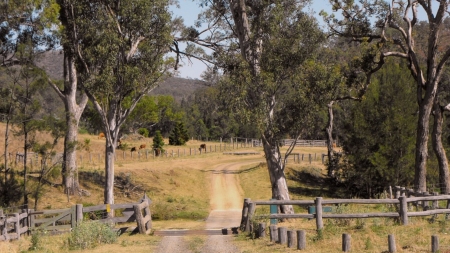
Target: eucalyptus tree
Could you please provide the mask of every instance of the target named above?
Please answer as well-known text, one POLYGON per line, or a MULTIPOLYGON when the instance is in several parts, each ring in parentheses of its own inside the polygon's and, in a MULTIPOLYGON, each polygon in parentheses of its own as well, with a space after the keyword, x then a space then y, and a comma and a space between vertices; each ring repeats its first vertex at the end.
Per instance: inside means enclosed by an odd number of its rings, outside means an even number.
MULTIPOLYGON (((221 84, 221 96, 229 98, 227 103, 243 121, 251 122, 258 131, 263 141, 263 145, 272 187, 272 198, 286 201, 290 198, 284 171, 286 159, 294 147, 288 149, 286 156, 282 155, 279 146, 281 138, 290 135, 297 139, 305 132, 312 120, 312 114, 318 110, 323 84, 314 78, 316 62, 311 59, 325 38, 314 18, 301 11, 307 1, 290 0, 286 1, 267 1, 220 0, 216 1, 201 1, 203 6, 209 6, 201 16, 201 20, 207 22, 207 29, 199 31, 192 27, 185 30, 185 39, 214 51, 210 56, 205 58, 224 74, 221 84)), ((281 212, 293 213, 292 206, 281 206, 281 212)))
MULTIPOLYGON (((426 165, 428 154, 427 145, 430 131, 429 126, 431 113, 441 79, 450 55, 450 46, 439 47, 443 40, 441 36, 446 29, 444 22, 449 12, 449 0, 439 1, 410 0, 404 1, 392 0, 389 4, 385 1, 367 0, 358 2, 341 0, 330 0, 334 11, 341 11, 343 18, 339 18, 334 15, 325 15, 325 19, 328 23, 331 31, 336 35, 350 38, 364 46, 372 47, 372 60, 383 65, 387 57, 397 57, 407 61, 409 70, 416 83, 418 110, 415 157, 415 172, 414 189, 421 191, 426 191, 426 165), (418 9, 425 11, 428 27, 426 34, 418 32, 418 9), (424 37, 425 45, 421 45, 417 42, 420 37, 424 37)), ((450 192, 448 176, 440 191, 450 192)), ((444 166, 441 171, 449 171, 444 166)), ((437 156, 440 160, 444 158, 437 156)))
POLYGON ((143 0, 111 1, 86 1, 74 1, 72 10, 71 23, 78 34, 75 47, 77 56, 77 69, 81 84, 89 99, 100 116, 106 139, 105 160, 105 174, 104 203, 109 204, 114 203, 114 156, 119 136, 119 129, 141 98, 155 87, 168 70, 164 57, 167 52, 171 41, 170 30, 170 15, 168 11, 168 0, 147 1, 143 0))
POLYGON ((57 0, 59 7, 60 33, 55 33, 55 35, 59 35, 60 37, 64 55, 63 67, 64 71, 64 80, 62 85, 49 78, 47 80, 49 84, 64 103, 66 124, 66 132, 64 140, 64 150, 62 166, 62 183, 64 187, 64 191, 67 195, 82 194, 79 184, 77 173, 76 155, 77 145, 78 128, 81 116, 88 101, 87 95, 80 91, 78 83, 78 74, 76 66, 77 62, 77 45, 78 35, 74 21, 73 15, 74 1, 66 0, 57 0))
MULTIPOLYGON (((24 204, 28 205, 27 176, 27 152, 30 148, 33 141, 33 134, 36 129, 37 112, 39 111, 40 105, 37 99, 37 92, 41 89, 45 73, 35 66, 36 55, 40 52, 52 47, 55 41, 52 36, 47 32, 52 30, 52 25, 56 19, 55 11, 57 7, 52 0, 40 0, 36 1, 22 0, 16 1, 1 1, 0 6, 0 71, 8 76, 7 84, 5 85, 10 103, 8 110, 11 114, 14 109, 14 112, 7 120, 19 127, 15 134, 24 136, 24 151, 23 188, 24 204)), ((9 132, 5 132, 5 152, 7 152, 7 145, 9 132)), ((5 170, 8 165, 5 157, 5 170)))

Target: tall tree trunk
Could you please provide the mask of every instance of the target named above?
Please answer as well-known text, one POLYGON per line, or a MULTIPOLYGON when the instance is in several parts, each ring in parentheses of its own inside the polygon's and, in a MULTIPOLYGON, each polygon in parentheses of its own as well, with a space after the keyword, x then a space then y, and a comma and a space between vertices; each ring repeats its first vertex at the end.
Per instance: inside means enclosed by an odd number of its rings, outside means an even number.
POLYGON ((450 193, 450 184, 449 177, 448 162, 445 150, 442 141, 442 129, 444 120, 443 109, 439 104, 436 98, 434 105, 434 122, 433 126, 432 139, 433 149, 436 155, 438 161, 439 167, 439 186, 442 194, 446 194, 450 193))
POLYGON ((421 90, 423 87, 422 85, 418 85, 418 98, 419 110, 417 132, 416 141, 415 164, 415 172, 414 187, 416 191, 420 191, 424 192, 427 191, 426 186, 426 167, 428 155, 429 124, 437 89, 437 81, 427 83, 427 88, 425 92, 425 95, 422 99, 421 94, 422 94, 421 90))
POLYGON ((24 153, 23 176, 23 186, 24 204, 24 208, 27 209, 28 207, 28 202, 27 183, 27 161, 28 141, 28 131, 26 125, 26 123, 23 123, 22 125, 24 132, 24 153))
POLYGON ((335 170, 336 168, 334 162, 333 138, 332 134, 333 128, 333 119, 334 121, 333 109, 332 107, 334 103, 334 101, 332 101, 327 104, 328 109, 328 123, 326 129, 327 139, 327 143, 328 163, 328 176, 332 178, 334 178, 335 174, 335 170))
MULTIPOLYGON (((283 162, 283 158, 280 152, 279 148, 277 144, 277 140, 270 138, 263 138, 263 146, 269 173, 271 183, 272 191, 272 198, 279 200, 290 200, 284 169, 285 166, 283 162)), ((295 213, 291 205, 281 205, 281 213, 290 214, 295 213)))
POLYGON ((62 90, 48 78, 49 85, 54 89, 65 105, 66 123, 67 132, 64 141, 64 152, 62 168, 63 183, 64 187, 64 192, 69 195, 74 195, 80 191, 78 179, 78 174, 76 160, 76 149, 79 123, 82 113, 88 101, 87 95, 83 93, 77 102, 78 79, 76 65, 76 51, 73 46, 77 40, 73 25, 71 25, 73 18, 72 6, 70 2, 71 1, 62 0, 58 1, 61 8, 60 13, 60 19, 62 24, 65 28, 66 41, 63 45, 64 57, 64 89, 62 90))
MULTIPOLYGON (((115 146, 108 143, 108 141, 106 142, 105 163, 105 178, 104 199, 104 203, 107 204, 114 204, 114 162, 115 146)), ((109 213, 109 217, 113 217, 113 212, 109 213)))
POLYGON ((78 124, 79 120, 74 119, 74 117, 69 113, 68 107, 66 102, 66 126, 67 128, 64 140, 64 151, 62 171, 63 180, 64 188, 64 192, 69 195, 74 195, 79 193, 80 189, 79 185, 76 158, 77 137, 78 131, 78 124))

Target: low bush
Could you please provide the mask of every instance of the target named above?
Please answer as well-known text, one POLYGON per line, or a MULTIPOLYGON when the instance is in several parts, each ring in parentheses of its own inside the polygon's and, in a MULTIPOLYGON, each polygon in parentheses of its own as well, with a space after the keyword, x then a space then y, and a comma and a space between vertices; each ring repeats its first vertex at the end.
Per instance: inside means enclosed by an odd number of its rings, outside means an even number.
POLYGON ((117 241, 118 233, 113 230, 111 226, 101 223, 97 221, 84 221, 80 225, 73 229, 68 240, 70 249, 90 249, 100 244, 111 244, 117 241))

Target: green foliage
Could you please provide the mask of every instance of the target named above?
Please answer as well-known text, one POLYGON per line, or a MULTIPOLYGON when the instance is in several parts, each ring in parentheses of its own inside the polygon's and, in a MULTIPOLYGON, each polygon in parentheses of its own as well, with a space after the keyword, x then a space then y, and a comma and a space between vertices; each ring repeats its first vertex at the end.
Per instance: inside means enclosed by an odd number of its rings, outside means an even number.
POLYGON ((112 227, 106 224, 96 221, 84 221, 79 225, 72 230, 70 236, 68 240, 70 249, 90 249, 95 247, 100 244, 111 244, 117 241, 118 233, 114 231, 112 227))
POLYGON ((344 179, 344 184, 353 194, 357 194, 362 197, 372 197, 381 192, 389 185, 411 185, 414 173, 414 155, 416 126, 410 122, 416 122, 417 103, 412 99, 415 95, 414 81, 410 77, 406 67, 390 61, 386 67, 377 73, 363 100, 359 103, 352 103, 344 104, 349 114, 341 116, 347 119, 343 126, 344 134, 341 138, 346 156, 345 160, 340 165, 340 177, 344 179))
POLYGON ((45 234, 45 231, 41 230, 38 229, 38 230, 33 231, 30 240, 31 244, 29 248, 30 251, 39 250, 41 250, 43 245, 42 244, 42 236, 46 235, 45 234))
POLYGON ((185 145, 185 144, 189 139, 189 137, 185 128, 184 123, 180 122, 178 122, 169 137, 169 145, 177 145, 175 146, 185 145))
POLYGON ((21 198, 23 193, 23 189, 22 186, 16 178, 15 178, 13 169, 10 168, 6 173, 3 165, 4 164, 0 165, 0 171, 2 171, 5 173, 0 174, 0 206, 10 206, 14 203, 17 203, 21 198))
POLYGON ((156 131, 153 140, 152 148, 155 150, 157 149, 160 150, 161 154, 164 150, 163 148, 164 144, 164 140, 160 132, 161 131, 156 131))
POLYGON ((149 136, 149 132, 148 129, 144 128, 139 128, 138 131, 139 134, 145 137, 148 137, 149 136))

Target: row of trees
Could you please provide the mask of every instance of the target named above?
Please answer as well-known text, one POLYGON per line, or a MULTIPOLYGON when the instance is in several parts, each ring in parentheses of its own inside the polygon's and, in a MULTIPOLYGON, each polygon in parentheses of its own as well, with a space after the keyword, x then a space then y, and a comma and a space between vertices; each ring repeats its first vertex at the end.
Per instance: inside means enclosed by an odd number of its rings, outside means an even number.
MULTIPOLYGON (((4 20, 16 18, 18 26, 9 26, 15 22, 5 22, 7 33, 2 34, 1 52, 5 59, 26 47, 31 55, 38 49, 60 43, 64 52, 64 82, 60 84, 40 73, 39 80, 50 84, 65 104, 65 145, 63 171, 65 191, 71 195, 79 191, 76 175, 76 158, 77 134, 80 118, 89 99, 106 136, 105 172, 106 180, 104 195, 105 203, 114 204, 114 155, 121 129, 151 128, 162 122, 163 115, 174 117, 167 121, 175 130, 171 139, 177 143, 186 139, 184 128, 173 122, 185 120, 188 131, 204 136, 223 137, 237 133, 262 139, 272 187, 272 198, 288 200, 289 194, 284 173, 286 161, 279 148, 279 140, 288 136, 296 139, 314 136, 320 131, 327 136, 330 162, 329 175, 333 178, 345 177, 347 183, 360 189, 364 188, 373 196, 382 178, 398 183, 410 183, 410 165, 414 164, 414 186, 417 190, 426 190, 426 163, 428 159, 428 137, 433 135, 432 146, 438 162, 441 192, 450 192, 447 160, 443 141, 444 111, 449 110, 444 76, 450 52, 449 46, 440 39, 446 32, 449 1, 437 1, 438 8, 432 8, 431 1, 408 1, 404 4, 394 0, 389 4, 382 1, 350 1, 330 0, 334 11, 341 12, 342 18, 322 13, 331 33, 327 35, 320 27, 317 20, 303 10, 309 1, 296 0, 274 1, 216 0, 198 0, 204 11, 200 14, 199 25, 203 22, 207 28, 184 27, 180 18, 171 19, 167 1, 84 1, 43 1, 38 10, 34 2, 22 2, 31 9, 28 19, 33 21, 42 16, 43 26, 31 26, 29 31, 17 28, 23 23, 22 16, 13 11, 1 14, 4 20), (183 103, 186 113, 161 113, 164 103, 144 96, 184 57, 194 57, 208 63, 210 68, 202 77, 216 86, 203 89, 183 103), (334 152, 332 144, 337 136, 344 142, 344 157, 334 152), (428 20, 422 23, 417 20, 417 7, 425 9, 428 20), (164 57, 170 50, 176 53, 176 60, 164 57), (53 33, 44 32, 44 27, 58 27, 53 33), (188 43, 185 52, 179 49, 178 43, 188 43), (413 144, 415 152, 414 163, 409 159, 413 144), (410 122, 415 120, 418 124, 413 128, 410 122), (405 60, 405 64, 389 57, 405 60), (334 121, 334 109, 339 120, 334 121), (383 108, 378 103, 389 104, 383 108)), ((292 206, 281 206, 281 212, 292 213, 292 206)), ((7 10, 16 10, 17 6, 8 6, 7 10)), ((286 155, 293 151, 290 146, 286 155)))

